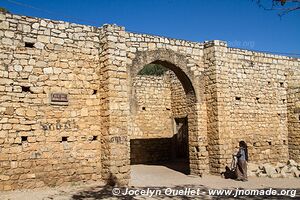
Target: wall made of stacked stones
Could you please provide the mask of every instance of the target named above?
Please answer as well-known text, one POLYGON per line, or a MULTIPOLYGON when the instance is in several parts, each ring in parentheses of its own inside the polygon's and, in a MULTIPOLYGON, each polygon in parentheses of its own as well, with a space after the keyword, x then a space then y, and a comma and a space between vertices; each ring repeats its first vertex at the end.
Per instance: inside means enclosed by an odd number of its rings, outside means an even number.
POLYGON ((98 72, 99 66, 99 38, 98 29, 93 27, 8 14, 0 14, 0 130, 0 190, 8 190, 20 188, 32 188, 47 185, 58 185, 62 183, 83 180, 99 179, 101 170, 100 153, 100 141, 101 137, 100 127, 99 76, 98 72), (67 95, 68 101, 65 105, 51 105, 50 100, 51 93, 63 93, 67 95))
POLYGON ((133 97, 131 103, 131 119, 132 124, 129 125, 129 134, 131 139, 138 138, 154 138, 173 137, 174 133, 174 118, 183 118, 187 116, 187 98, 182 84, 172 71, 168 70, 163 76, 138 75, 133 81, 132 93, 133 97))
POLYGON ((172 159, 173 151, 173 138, 150 138, 146 139, 135 139, 131 140, 130 145, 130 156, 131 164, 146 164, 144 163, 156 164, 160 162, 170 161, 172 159))
POLYGON ((131 115, 132 119, 129 131, 130 137, 131 139, 140 138, 157 138, 172 137, 174 133, 173 132, 173 122, 171 106, 171 95, 170 84, 167 76, 155 76, 139 75, 133 79, 133 97, 131 103, 131 115))
POLYGON ((288 97, 288 123, 289 139, 288 143, 289 151, 289 155, 290 159, 292 159, 298 162, 300 161, 300 110, 300 87, 298 86, 299 87, 289 90, 288 97))
POLYGON ((186 117, 188 113, 187 102, 187 97, 185 93, 184 89, 181 82, 180 81, 173 72, 169 72, 168 77, 169 75, 170 84, 171 96, 171 100, 172 114, 173 118, 182 118, 186 117))
POLYGON ((127 56, 127 62, 131 64, 133 57, 134 59, 136 51, 148 51, 160 49, 164 49, 171 50, 180 54, 184 54, 189 61, 188 67, 192 68, 191 71, 194 71, 195 75, 200 75, 204 70, 204 66, 201 66, 202 59, 203 53, 203 43, 191 42, 185 40, 181 40, 157 36, 127 32, 126 33, 126 45, 128 49, 127 56))
POLYGON ((205 43, 204 53, 205 67, 206 65, 205 75, 204 79, 206 80, 205 85, 206 100, 207 112, 207 133, 208 143, 207 147, 208 151, 210 172, 215 173, 220 173, 225 164, 226 155, 231 153, 228 147, 228 140, 230 140, 230 136, 228 134, 228 130, 229 128, 227 124, 228 114, 226 110, 226 104, 225 100, 228 93, 227 81, 228 77, 224 64, 226 60, 226 56, 227 50, 226 43, 219 41, 210 41, 205 43))
POLYGON ((117 185, 121 186, 128 185, 130 177, 130 139, 128 134, 129 112, 129 104, 130 106, 128 91, 129 80, 128 79, 129 75, 126 66, 126 54, 125 35, 125 28, 114 25, 109 25, 107 24, 102 26, 100 41, 101 47, 101 51, 99 60, 100 64, 101 84, 101 108, 102 106, 101 119, 102 134, 101 147, 102 177, 109 185, 117 185))
POLYGON ((155 163, 172 159, 174 154, 173 149, 175 147, 174 133, 176 135, 175 118, 182 118, 187 116, 186 103, 187 99, 182 84, 171 70, 167 70, 164 75, 160 76, 139 75, 134 78, 132 92, 133 97, 131 103, 131 124, 129 125, 130 145, 130 158, 131 164, 148 163, 155 163))
POLYGON ((226 110, 230 113, 227 121, 230 128, 231 147, 233 152, 239 141, 244 140, 248 144, 249 150, 249 160, 253 162, 262 163, 267 163, 285 162, 288 158, 288 145, 289 141, 288 132, 288 120, 287 116, 288 112, 287 106, 288 102, 288 98, 287 94, 289 85, 289 77, 288 73, 292 66, 292 59, 282 56, 277 56, 261 53, 228 48, 227 57, 228 61, 226 62, 224 67, 228 69, 227 71, 228 75, 229 99, 226 99, 226 110))
POLYGON ((288 134, 289 140, 288 138, 289 155, 290 159, 292 159, 298 162, 300 162, 300 62, 295 60, 296 61, 290 61, 289 63, 288 84, 287 96, 288 122, 288 134))

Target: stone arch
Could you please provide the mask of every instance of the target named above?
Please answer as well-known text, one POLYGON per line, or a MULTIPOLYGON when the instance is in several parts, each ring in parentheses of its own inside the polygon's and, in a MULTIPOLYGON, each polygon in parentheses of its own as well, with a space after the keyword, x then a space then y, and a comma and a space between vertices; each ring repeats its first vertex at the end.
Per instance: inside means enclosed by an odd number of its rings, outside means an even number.
POLYGON ((204 149, 206 151, 205 147, 200 147, 199 138, 199 109, 197 105, 199 99, 197 93, 198 87, 197 81, 192 72, 188 67, 188 61, 185 55, 180 54, 171 50, 153 50, 151 51, 139 51, 135 53, 135 56, 130 64, 127 69, 129 72, 129 80, 130 84, 129 91, 129 98, 131 103, 133 95, 132 90, 132 80, 137 76, 139 71, 146 65, 151 63, 158 64, 162 65, 167 68, 174 72, 181 83, 183 87, 186 94, 187 105, 188 109, 187 113, 189 138, 189 152, 190 174, 201 175, 208 170, 204 167, 207 163, 208 158, 198 153, 204 149))
POLYGON ((135 55, 134 60, 133 58, 132 63, 129 68, 130 76, 130 80, 137 75, 140 70, 147 64, 151 63, 160 64, 173 71, 181 82, 183 86, 186 93, 187 94, 191 93, 195 93, 196 97, 196 102, 198 98, 197 92, 194 88, 195 84, 196 86, 196 81, 193 75, 193 72, 187 67, 188 61, 185 55, 175 52, 171 50, 163 50, 141 51, 136 52, 135 55))

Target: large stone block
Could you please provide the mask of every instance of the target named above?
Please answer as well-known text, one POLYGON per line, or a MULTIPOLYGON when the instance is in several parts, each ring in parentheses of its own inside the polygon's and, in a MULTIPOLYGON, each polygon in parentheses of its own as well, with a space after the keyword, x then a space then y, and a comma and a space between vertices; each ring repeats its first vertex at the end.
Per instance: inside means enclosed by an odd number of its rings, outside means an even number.
POLYGON ((37 36, 37 41, 43 43, 50 43, 50 36, 40 35, 37 36))

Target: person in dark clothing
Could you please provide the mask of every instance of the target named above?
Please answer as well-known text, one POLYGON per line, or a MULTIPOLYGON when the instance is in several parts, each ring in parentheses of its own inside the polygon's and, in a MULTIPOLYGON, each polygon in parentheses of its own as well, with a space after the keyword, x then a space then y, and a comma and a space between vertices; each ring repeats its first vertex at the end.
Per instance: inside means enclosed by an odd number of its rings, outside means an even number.
POLYGON ((239 150, 236 156, 237 156, 237 165, 236 170, 237 180, 242 181, 246 181, 248 180, 247 175, 247 170, 248 152, 247 145, 244 141, 240 141, 239 144, 239 150))

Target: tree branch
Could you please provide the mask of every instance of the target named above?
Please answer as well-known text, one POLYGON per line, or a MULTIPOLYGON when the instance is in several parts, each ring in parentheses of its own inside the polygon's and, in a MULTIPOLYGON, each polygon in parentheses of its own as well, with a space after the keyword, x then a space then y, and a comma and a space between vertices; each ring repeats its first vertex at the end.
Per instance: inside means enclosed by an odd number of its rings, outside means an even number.
POLYGON ((268 2, 272 1, 272 4, 268 6, 267 6, 265 1, 261 0, 256 0, 256 4, 257 3, 259 7, 263 8, 264 10, 271 11, 275 10, 279 11, 281 11, 277 14, 281 17, 291 12, 296 10, 300 10, 300 0, 271 0, 268 2), (289 7, 284 7, 285 5, 289 5, 289 7))

